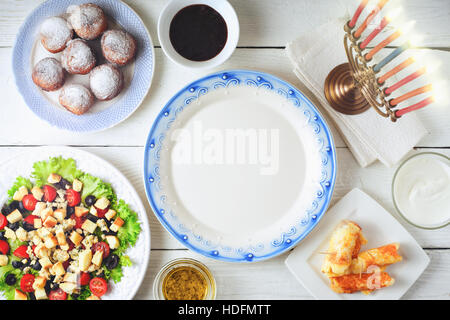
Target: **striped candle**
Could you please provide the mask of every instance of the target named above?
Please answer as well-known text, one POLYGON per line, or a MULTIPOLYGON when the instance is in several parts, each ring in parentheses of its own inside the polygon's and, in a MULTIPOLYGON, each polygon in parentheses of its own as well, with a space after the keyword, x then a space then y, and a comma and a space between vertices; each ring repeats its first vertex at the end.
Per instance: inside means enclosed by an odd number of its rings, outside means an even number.
POLYGON ((361 49, 365 49, 370 42, 383 30, 386 25, 388 25, 390 21, 389 20, 387 17, 384 17, 377 28, 376 28, 368 35, 364 41, 359 44, 359 48, 361 49))
POLYGON ((426 72, 426 68, 424 67, 420 69, 401 80, 393 85, 385 89, 384 92, 387 95, 389 95, 396 90, 402 86, 408 83, 424 74, 426 72))
POLYGON ((402 32, 399 30, 397 30, 397 31, 374 47, 370 52, 365 55, 365 59, 368 61, 372 59, 373 56, 383 48, 396 39, 401 36, 402 32))
POLYGON ((435 100, 433 96, 431 96, 415 104, 410 106, 396 111, 395 114, 398 118, 409 112, 417 110, 422 108, 434 102, 435 100))
POLYGON ((415 59, 412 57, 410 57, 404 61, 400 64, 391 70, 387 72, 377 80, 380 85, 382 84, 388 79, 402 70, 410 65, 415 62, 415 59))
POLYGON ((368 2, 368 0, 362 0, 360 4, 355 12, 353 17, 349 23, 348 27, 352 28, 355 26, 358 19, 362 12, 366 6, 368 2))
POLYGON ((407 49, 411 47, 411 46, 410 42, 406 42, 401 46, 396 49, 387 56, 380 62, 376 65, 374 67, 374 72, 377 73, 385 66, 394 59, 407 49))
POLYGON ((433 90, 432 86, 433 85, 429 84, 428 85, 418 88, 407 93, 401 96, 396 98, 389 101, 390 106, 393 107, 406 100, 420 94, 433 90))
POLYGON ((367 17, 354 34, 355 39, 356 38, 359 38, 364 31, 378 13, 378 12, 382 10, 382 9, 389 0, 379 0, 379 1, 375 9, 372 10, 372 11, 367 17))

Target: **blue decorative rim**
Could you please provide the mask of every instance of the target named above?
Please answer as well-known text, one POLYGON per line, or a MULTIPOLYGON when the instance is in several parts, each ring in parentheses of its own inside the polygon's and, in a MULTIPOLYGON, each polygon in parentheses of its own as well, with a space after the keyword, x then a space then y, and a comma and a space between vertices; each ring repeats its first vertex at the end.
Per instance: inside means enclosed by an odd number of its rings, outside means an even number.
POLYGON ((159 114, 153 124, 148 136, 144 152, 144 184, 149 202, 156 216, 163 226, 178 240, 185 246, 207 257, 219 260, 233 262, 254 262, 274 257, 297 245, 301 240, 307 236, 320 220, 325 212, 331 199, 336 179, 336 153, 331 133, 323 117, 310 101, 296 88, 290 84, 272 75, 256 71, 246 70, 228 70, 209 75, 194 82, 185 87, 172 97, 159 114), (210 91, 234 85, 243 85, 254 86, 271 90, 283 96, 304 114, 317 137, 317 142, 320 147, 322 174, 316 196, 309 210, 299 218, 299 223, 290 227, 278 237, 267 243, 245 248, 234 248, 218 246, 208 239, 203 238, 179 223, 175 213, 165 204, 166 196, 160 193, 159 184, 160 180, 159 171, 160 153, 166 132, 174 120, 189 104, 210 91))
POLYGON ((113 0, 48 0, 36 8, 27 18, 21 27, 17 35, 13 51, 12 62, 16 85, 27 105, 36 115, 50 124, 59 128, 72 131, 85 132, 100 131, 111 127, 124 120, 134 112, 143 101, 150 87, 154 71, 154 56, 152 40, 144 24, 138 15, 127 5, 121 1, 113 0), (79 116, 57 107, 47 100, 40 90, 33 82, 31 77, 32 69, 30 56, 38 36, 40 25, 45 18, 63 14, 69 5, 80 4, 88 2, 94 3, 100 6, 108 17, 112 18, 131 34, 135 37, 138 46, 133 77, 121 98, 106 109, 99 112, 89 113, 79 116))

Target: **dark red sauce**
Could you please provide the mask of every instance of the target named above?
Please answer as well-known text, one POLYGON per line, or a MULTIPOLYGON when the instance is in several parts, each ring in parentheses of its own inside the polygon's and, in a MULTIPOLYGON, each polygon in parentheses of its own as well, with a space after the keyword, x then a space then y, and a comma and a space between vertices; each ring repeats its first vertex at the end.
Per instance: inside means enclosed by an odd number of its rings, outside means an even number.
POLYGON ((187 59, 194 61, 204 61, 212 59, 220 53, 224 47, 226 43, 228 35, 227 24, 221 15, 215 10, 208 5, 190 5, 180 10, 174 17, 170 25, 170 39, 174 48, 179 54, 187 59))

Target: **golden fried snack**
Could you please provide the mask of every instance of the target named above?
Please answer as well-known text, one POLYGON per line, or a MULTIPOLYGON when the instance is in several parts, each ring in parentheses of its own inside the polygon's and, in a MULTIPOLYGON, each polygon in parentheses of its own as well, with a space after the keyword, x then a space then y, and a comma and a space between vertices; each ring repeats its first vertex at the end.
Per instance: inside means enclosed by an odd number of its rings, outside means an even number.
POLYGON ((352 221, 344 220, 337 226, 332 235, 329 244, 329 246, 325 260, 321 270, 324 273, 329 277, 332 276, 338 276, 350 273, 350 268, 353 258, 357 258, 361 245, 365 244, 367 241, 362 234, 360 226, 352 221))
POLYGON ((394 284, 395 280, 389 276, 389 274, 385 272, 378 273, 351 274, 336 277, 330 277, 332 290, 338 293, 351 293, 359 291, 366 293, 382 288, 390 286, 394 284))
POLYGON ((360 253, 357 258, 353 259, 351 266, 351 273, 357 274, 361 273, 366 272, 369 266, 373 265, 383 267, 402 261, 402 256, 398 254, 399 244, 397 243, 394 243, 365 251, 360 253))

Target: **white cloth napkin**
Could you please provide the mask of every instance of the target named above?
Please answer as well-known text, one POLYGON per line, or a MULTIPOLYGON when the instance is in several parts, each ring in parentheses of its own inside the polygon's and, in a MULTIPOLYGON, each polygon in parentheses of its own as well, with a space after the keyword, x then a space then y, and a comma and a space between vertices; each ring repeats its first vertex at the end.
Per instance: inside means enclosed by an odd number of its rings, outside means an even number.
POLYGON ((394 123, 388 119, 380 116, 372 108, 358 115, 347 115, 337 112, 328 104, 323 92, 325 79, 330 71, 338 65, 348 61, 343 44, 344 31, 342 22, 336 21, 331 21, 317 28, 313 31, 300 35, 295 41, 288 43, 286 48, 287 54, 294 66, 294 71, 300 80, 318 99, 322 106, 331 117, 342 137, 358 162, 363 168, 377 160, 390 167, 398 163, 428 132, 414 113, 409 113, 394 123))

